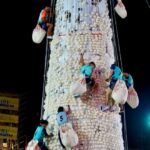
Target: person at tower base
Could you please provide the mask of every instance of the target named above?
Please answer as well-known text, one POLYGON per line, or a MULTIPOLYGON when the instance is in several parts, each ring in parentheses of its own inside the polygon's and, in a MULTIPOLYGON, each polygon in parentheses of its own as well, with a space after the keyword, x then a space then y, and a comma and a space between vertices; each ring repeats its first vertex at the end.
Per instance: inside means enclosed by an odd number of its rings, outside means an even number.
POLYGON ((46 120, 40 120, 40 123, 35 132, 33 138, 33 140, 38 141, 38 144, 41 150, 48 150, 48 149, 45 144, 43 140, 44 137, 53 137, 53 136, 52 132, 49 136, 46 131, 46 127, 48 126, 48 121, 46 120))

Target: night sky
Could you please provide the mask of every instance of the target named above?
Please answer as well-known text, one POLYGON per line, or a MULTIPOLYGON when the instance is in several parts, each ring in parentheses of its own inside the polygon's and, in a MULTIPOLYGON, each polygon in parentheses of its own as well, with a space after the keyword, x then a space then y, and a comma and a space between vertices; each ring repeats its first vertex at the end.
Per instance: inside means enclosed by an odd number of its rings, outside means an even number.
MULTIPOLYGON (((40 11, 44 6, 49 4, 49 1, 41 0, 30 0, 29 2, 23 1, 16 2, 16 4, 13 2, 9 2, 9 6, 7 3, 3 6, 7 6, 1 19, 1 39, 0 62, 0 92, 9 92, 28 95, 29 109, 32 113, 29 118, 35 120, 35 123, 31 123, 31 127, 34 130, 40 115, 40 106, 42 97, 43 81, 44 68, 45 54, 45 41, 39 45, 33 43, 31 37, 33 28, 35 27, 38 17, 40 11), (36 106, 33 104, 36 103, 36 106)), ((150 51, 150 9, 147 4, 145 0, 132 1, 130 0, 123 0, 128 12, 128 17, 124 20, 116 16, 117 20, 120 44, 123 67, 123 70, 132 74, 135 84, 135 88, 139 94, 140 104, 138 108, 134 110, 132 109, 126 104, 126 115, 128 138, 129 147, 133 148, 137 148, 139 150, 150 150, 150 134, 150 129, 146 125, 146 118, 149 113, 150 115, 150 55, 148 54, 150 51)))

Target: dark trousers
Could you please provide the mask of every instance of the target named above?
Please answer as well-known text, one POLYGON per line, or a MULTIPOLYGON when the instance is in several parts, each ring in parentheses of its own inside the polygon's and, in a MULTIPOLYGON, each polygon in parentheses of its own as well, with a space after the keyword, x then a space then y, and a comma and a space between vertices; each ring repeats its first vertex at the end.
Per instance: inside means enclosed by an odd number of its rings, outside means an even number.
POLYGON ((48 148, 46 146, 44 142, 39 142, 38 144, 41 150, 48 150, 48 148))
POLYGON ((87 89, 88 89, 92 88, 95 84, 95 83, 94 79, 92 79, 89 77, 85 77, 87 89))

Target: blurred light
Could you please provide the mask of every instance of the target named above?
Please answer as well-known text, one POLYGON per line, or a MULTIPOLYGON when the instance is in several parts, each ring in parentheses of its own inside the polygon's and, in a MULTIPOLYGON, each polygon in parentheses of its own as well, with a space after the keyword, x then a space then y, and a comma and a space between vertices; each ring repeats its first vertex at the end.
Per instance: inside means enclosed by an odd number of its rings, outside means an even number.
POLYGON ((150 129, 150 114, 147 119, 147 124, 150 129))
POLYGON ((3 143, 3 148, 6 148, 8 146, 7 143, 3 143))

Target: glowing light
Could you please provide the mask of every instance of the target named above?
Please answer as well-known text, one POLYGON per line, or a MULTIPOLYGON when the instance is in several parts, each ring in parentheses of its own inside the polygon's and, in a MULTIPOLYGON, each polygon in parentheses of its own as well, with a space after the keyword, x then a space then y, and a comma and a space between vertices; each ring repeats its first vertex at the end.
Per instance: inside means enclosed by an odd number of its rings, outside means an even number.
POLYGON ((150 129, 150 113, 147 118, 147 124, 150 129))

